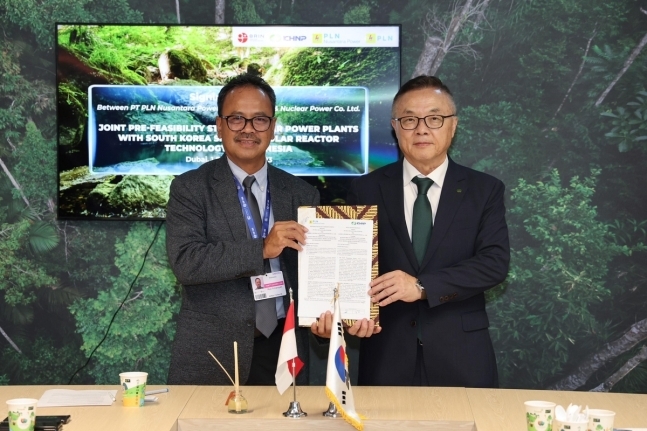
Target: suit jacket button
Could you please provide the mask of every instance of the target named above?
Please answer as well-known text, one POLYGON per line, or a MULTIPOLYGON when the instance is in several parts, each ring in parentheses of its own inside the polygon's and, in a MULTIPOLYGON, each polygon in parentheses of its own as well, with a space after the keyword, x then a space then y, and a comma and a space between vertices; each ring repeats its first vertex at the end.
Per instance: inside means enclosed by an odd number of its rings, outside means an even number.
POLYGON ((416 325, 416 320, 412 320, 410 323, 411 327, 415 327, 416 325))

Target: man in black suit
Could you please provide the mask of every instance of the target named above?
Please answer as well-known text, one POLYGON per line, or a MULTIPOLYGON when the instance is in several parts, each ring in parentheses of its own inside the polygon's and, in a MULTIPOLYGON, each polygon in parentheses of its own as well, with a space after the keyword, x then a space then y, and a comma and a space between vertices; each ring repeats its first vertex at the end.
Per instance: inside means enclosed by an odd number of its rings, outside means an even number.
POLYGON ((504 184, 497 179, 455 163, 446 155, 459 122, 451 92, 438 78, 422 75, 405 83, 393 99, 392 122, 404 159, 352 181, 347 204, 378 204, 379 234, 379 276, 371 282, 369 294, 380 307, 379 328, 370 320, 348 329, 349 333, 362 337, 360 352, 358 383, 362 385, 409 385, 434 386, 498 387, 498 377, 495 357, 488 329, 484 292, 505 280, 509 263, 509 246, 504 203, 504 184))
MULTIPOLYGON (((258 76, 241 75, 234 78, 223 87, 218 97, 217 132, 224 145, 226 155, 179 176, 172 182, 167 212, 167 250, 170 264, 177 278, 183 286, 183 302, 178 318, 168 379, 168 384, 229 385, 229 380, 207 352, 211 350, 231 373, 234 367, 233 342, 238 341, 239 374, 241 383, 251 385, 273 385, 282 335, 285 314, 289 306, 288 296, 255 301, 251 278, 261 278, 264 273, 282 271, 285 284, 297 293, 297 252, 305 242, 306 228, 296 223, 298 206, 319 205, 319 192, 304 181, 268 164, 265 153, 274 135, 276 97, 271 87, 258 76)), ((298 351, 307 365, 307 331, 297 327, 298 351)), ((307 382, 308 369, 304 369, 297 378, 300 383, 307 382)))

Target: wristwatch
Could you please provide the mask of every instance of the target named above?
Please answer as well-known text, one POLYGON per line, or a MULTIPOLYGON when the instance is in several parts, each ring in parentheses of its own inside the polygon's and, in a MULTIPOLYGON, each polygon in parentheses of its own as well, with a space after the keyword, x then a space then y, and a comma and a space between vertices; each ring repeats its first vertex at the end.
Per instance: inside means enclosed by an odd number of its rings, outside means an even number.
POLYGON ((416 281, 415 286, 420 290, 418 291, 423 292, 425 289, 420 280, 418 279, 416 279, 416 281))

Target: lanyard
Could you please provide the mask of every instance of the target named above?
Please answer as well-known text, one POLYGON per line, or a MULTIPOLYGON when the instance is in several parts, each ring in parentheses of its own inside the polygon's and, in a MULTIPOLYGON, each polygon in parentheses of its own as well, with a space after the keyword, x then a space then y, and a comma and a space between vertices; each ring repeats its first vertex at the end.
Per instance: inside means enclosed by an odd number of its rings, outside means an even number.
MULTIPOLYGON (((234 177, 239 200, 250 234, 253 239, 258 239, 259 237, 252 215, 250 211, 243 187, 235 176, 234 177)), ((262 223, 262 239, 267 236, 269 229, 269 223, 271 206, 270 185, 268 176, 267 186, 265 208, 262 223)))

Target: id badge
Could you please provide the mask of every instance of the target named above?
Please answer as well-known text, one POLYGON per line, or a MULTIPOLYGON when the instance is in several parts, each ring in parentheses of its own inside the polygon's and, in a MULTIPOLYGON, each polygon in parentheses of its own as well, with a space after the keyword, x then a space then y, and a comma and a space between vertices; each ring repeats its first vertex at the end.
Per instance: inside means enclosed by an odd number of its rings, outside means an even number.
POLYGON ((250 277, 255 301, 284 296, 286 292, 282 271, 277 271, 266 274, 250 277))

